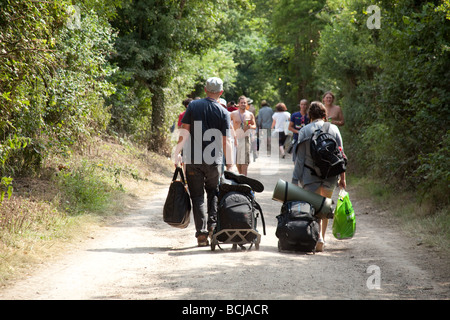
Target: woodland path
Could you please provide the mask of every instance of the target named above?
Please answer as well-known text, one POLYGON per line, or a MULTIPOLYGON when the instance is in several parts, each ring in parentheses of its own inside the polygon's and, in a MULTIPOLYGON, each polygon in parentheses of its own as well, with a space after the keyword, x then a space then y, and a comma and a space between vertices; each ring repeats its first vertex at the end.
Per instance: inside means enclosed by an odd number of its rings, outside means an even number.
POLYGON ((388 222, 387 213, 375 210, 368 202, 358 198, 350 185, 348 190, 356 213, 357 229, 355 237, 350 240, 335 240, 331 232, 331 219, 324 252, 315 254, 279 253, 275 235, 276 219, 282 204, 272 200, 273 189, 279 178, 289 181, 293 165, 291 159, 279 159, 279 163, 270 163, 269 158, 260 158, 250 164, 249 175, 262 181, 265 186, 265 192, 257 194, 257 200, 261 205, 265 216, 267 235, 262 235, 260 250, 230 251, 231 245, 223 245, 224 250, 217 249, 213 252, 207 247, 197 248, 194 233, 193 219, 189 228, 181 230, 170 227, 162 221, 162 208, 168 189, 169 179, 159 192, 141 200, 139 208, 131 211, 117 221, 94 231, 89 238, 56 259, 46 262, 33 273, 0 290, 0 299, 75 299, 90 300, 94 299, 205 300, 236 299, 241 300, 349 299, 450 299, 448 263, 440 255, 401 234, 396 225, 388 222), (366 273, 371 265, 380 269, 380 289, 369 289, 367 282, 372 273, 366 273))

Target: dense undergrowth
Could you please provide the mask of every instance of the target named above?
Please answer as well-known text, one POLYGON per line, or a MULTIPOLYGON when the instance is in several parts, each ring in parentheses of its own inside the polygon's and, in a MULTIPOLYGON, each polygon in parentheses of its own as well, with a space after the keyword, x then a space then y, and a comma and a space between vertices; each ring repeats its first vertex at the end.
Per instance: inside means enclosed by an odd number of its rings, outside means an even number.
POLYGON ((65 252, 65 246, 85 237, 90 228, 118 215, 126 214, 133 200, 150 195, 154 189, 171 175, 171 165, 167 158, 138 147, 122 140, 109 139, 109 141, 96 139, 81 149, 65 157, 61 156, 49 158, 40 173, 32 177, 19 177, 12 181, 13 190, 10 198, 5 197, 0 207, 0 283, 27 269, 32 265, 43 261, 56 252, 65 252))
POLYGON ((436 205, 436 202, 429 198, 417 196, 417 193, 405 191, 396 190, 394 184, 387 184, 379 180, 373 178, 363 177, 351 174, 349 178, 348 184, 357 191, 359 198, 370 199, 380 211, 385 211, 389 213, 385 218, 397 225, 396 230, 403 232, 414 241, 417 246, 425 246, 429 248, 446 254, 450 254, 450 205, 436 205))

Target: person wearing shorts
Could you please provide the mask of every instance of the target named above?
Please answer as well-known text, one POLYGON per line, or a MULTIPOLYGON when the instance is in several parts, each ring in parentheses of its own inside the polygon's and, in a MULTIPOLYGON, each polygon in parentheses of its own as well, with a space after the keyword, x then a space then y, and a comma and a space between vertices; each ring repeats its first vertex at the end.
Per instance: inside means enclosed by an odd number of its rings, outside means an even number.
POLYGON ((253 113, 247 110, 247 98, 244 96, 240 96, 239 99, 238 110, 233 111, 230 116, 236 136, 237 141, 236 156, 236 166, 240 174, 247 175, 248 171, 248 167, 250 163, 250 136, 251 130, 256 130, 256 122, 255 117, 253 113))
MULTIPOLYGON (((331 198, 333 191, 338 184, 340 188, 346 189, 345 171, 339 175, 323 179, 312 173, 313 172, 304 165, 307 163, 313 163, 310 151, 310 139, 314 132, 322 127, 327 118, 327 111, 325 107, 322 103, 316 101, 311 103, 308 114, 311 122, 299 131, 297 149, 293 151, 297 153, 297 158, 295 163, 293 176, 298 178, 298 180, 293 179, 293 184, 298 184, 306 190, 322 195, 324 197, 331 198)), ((328 219, 320 219, 320 225, 321 231, 319 240, 317 244, 316 251, 322 251, 324 243, 325 235, 328 223, 328 219)), ((338 126, 331 124, 328 132, 333 135, 339 146, 343 149, 342 138, 338 126)))

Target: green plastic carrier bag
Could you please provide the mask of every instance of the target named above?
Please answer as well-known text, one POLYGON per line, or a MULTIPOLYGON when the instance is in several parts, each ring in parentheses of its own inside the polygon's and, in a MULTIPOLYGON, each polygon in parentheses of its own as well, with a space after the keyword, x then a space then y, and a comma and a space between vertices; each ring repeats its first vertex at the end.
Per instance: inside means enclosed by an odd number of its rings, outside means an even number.
POLYGON ((348 192, 343 189, 341 189, 339 193, 337 205, 335 211, 333 223, 332 228, 332 232, 336 239, 348 239, 353 237, 356 229, 356 224, 355 213, 349 198, 348 192))

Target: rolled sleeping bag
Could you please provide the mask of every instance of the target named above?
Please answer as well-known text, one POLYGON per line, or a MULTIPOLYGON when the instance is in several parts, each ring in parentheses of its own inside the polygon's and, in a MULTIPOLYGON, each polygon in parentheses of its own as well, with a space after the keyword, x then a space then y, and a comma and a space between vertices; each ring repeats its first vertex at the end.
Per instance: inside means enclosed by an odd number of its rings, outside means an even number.
POLYGON ((320 214, 332 217, 333 212, 332 205, 332 199, 324 197, 320 195, 306 190, 298 186, 280 179, 279 179, 274 189, 272 199, 278 201, 283 202, 290 201, 304 201, 309 203, 314 206, 316 214, 320 214))

